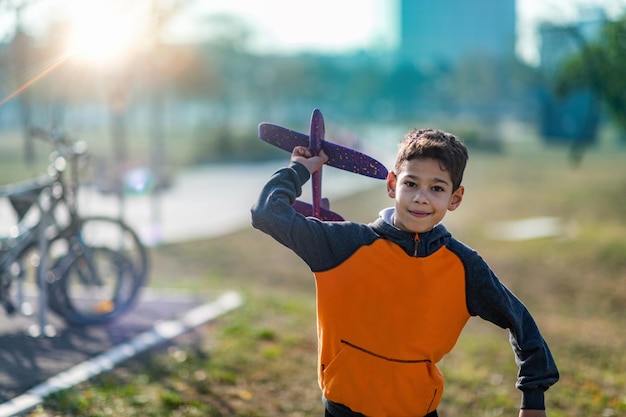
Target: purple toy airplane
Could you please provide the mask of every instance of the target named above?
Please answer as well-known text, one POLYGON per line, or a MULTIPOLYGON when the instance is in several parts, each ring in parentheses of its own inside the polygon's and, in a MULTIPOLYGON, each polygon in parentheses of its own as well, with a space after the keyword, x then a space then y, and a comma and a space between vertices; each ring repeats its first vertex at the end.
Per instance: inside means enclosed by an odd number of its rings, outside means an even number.
MULTIPOLYGON (((263 123, 259 124, 259 137, 266 142, 290 152, 297 146, 305 146, 315 155, 319 154, 320 150, 324 150, 329 159, 326 164, 337 168, 378 179, 385 179, 388 172, 384 165, 375 159, 365 154, 324 140, 325 129, 323 116, 319 110, 315 109, 312 114, 310 125, 310 134, 308 135, 273 124, 263 123)), ((306 216, 312 216, 322 220, 333 221, 340 221, 344 218, 329 209, 328 199, 321 197, 321 179, 322 169, 312 174, 312 205, 298 200, 293 204, 296 211, 306 216)))

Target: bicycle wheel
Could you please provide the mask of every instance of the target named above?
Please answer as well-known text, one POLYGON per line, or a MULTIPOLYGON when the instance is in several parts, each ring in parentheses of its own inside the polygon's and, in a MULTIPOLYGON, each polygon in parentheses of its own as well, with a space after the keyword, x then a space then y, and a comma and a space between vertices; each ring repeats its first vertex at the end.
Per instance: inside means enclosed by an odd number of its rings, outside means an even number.
POLYGON ((135 277, 135 286, 137 290, 145 284, 148 272, 148 252, 133 229, 120 219, 103 216, 90 216, 75 219, 70 226, 61 232, 51 243, 50 252, 53 257, 59 257, 71 252, 79 254, 87 248, 108 248, 113 251, 121 253, 127 257, 132 263, 135 277))
MULTIPOLYGON (((141 288, 146 282, 148 270, 148 255, 146 249, 135 232, 125 223, 119 219, 103 216, 93 216, 74 219, 71 225, 57 235, 51 242, 49 251, 52 257, 57 259, 48 277, 48 304, 53 311, 71 322, 84 324, 104 322, 124 311, 135 302, 141 288), (88 272, 94 277, 93 285, 97 285, 98 275, 103 273, 96 268, 109 268, 106 272, 115 278, 115 271, 110 267, 123 259, 128 262, 129 272, 118 267, 120 286, 118 293, 108 298, 113 302, 111 314, 94 314, 93 312, 77 313, 78 319, 72 319, 76 314, 70 310, 77 308, 72 305, 73 294, 63 293, 77 287, 78 279, 67 278, 64 276, 72 273, 84 275, 88 272), (69 265, 78 264, 72 271, 69 265), (99 258, 106 258, 102 262, 99 258), (79 266, 78 263, 87 263, 79 266), (89 317, 86 321, 83 316, 89 317)), ((106 303, 102 302, 99 307, 104 308, 106 303)), ((82 281, 90 282, 88 278, 82 281)))
POLYGON ((107 247, 122 253, 128 257, 132 263, 135 273, 141 280, 140 285, 144 284, 148 271, 148 260, 147 251, 135 231, 122 220, 103 216, 91 216, 80 219, 80 233, 82 241, 85 245, 93 247, 107 247))
POLYGON ((68 322, 81 325, 105 323, 117 317, 130 309, 134 304, 136 292, 135 283, 136 279, 133 265, 130 259, 123 254, 105 247, 88 247, 81 254, 70 253, 57 261, 49 273, 48 285, 49 305, 52 310, 68 322))

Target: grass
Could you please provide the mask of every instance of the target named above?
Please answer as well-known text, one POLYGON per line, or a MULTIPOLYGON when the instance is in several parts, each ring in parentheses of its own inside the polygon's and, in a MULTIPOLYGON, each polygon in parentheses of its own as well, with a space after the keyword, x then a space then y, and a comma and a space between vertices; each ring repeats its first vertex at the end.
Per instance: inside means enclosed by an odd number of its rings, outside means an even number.
MULTIPOLYGON (((550 416, 626 416, 626 336, 623 331, 626 301, 626 224, 624 218, 626 203, 626 153, 600 150, 591 151, 577 170, 569 166, 563 149, 510 150, 502 155, 472 155, 466 178, 466 196, 461 209, 448 215, 446 223, 456 236, 477 249, 498 275, 530 308, 553 352, 562 374, 561 381, 549 390, 546 398, 550 416), (493 240, 486 231, 489 222, 534 216, 558 216, 571 225, 571 235, 520 242, 493 240)), ((241 290, 247 301, 243 307, 178 339, 175 343, 144 354, 109 373, 49 397, 30 416, 288 416, 309 417, 323 415, 315 374, 316 360, 314 285, 307 267, 289 251, 259 232, 248 228, 219 238, 154 248, 152 286, 170 286, 212 292, 230 289, 241 290)), ((506 331, 472 318, 454 350, 439 364, 448 382, 440 410, 442 416, 516 416, 520 395, 514 387, 517 372, 506 331)), ((390 204, 382 187, 341 201, 333 201, 333 209, 356 221, 371 221, 378 209, 390 204)))

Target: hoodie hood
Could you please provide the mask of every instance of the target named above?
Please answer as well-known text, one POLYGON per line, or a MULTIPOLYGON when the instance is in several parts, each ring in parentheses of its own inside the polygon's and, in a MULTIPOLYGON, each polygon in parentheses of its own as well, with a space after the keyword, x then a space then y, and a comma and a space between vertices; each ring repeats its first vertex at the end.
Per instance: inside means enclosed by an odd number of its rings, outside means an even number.
POLYGON ((441 222, 430 231, 417 234, 401 230, 393 225, 393 217, 395 210, 392 206, 381 211, 377 220, 369 225, 379 235, 394 242, 403 248, 408 255, 420 257, 429 256, 447 243, 452 236, 441 222))

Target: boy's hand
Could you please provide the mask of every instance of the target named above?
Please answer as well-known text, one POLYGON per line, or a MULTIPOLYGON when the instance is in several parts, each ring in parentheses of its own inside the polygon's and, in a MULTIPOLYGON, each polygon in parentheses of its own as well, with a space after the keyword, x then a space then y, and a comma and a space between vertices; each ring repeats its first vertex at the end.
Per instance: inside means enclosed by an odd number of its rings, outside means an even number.
POLYGON ((292 152, 291 158, 291 162, 298 162, 304 165, 308 170, 311 174, 315 172, 321 168, 323 164, 328 161, 328 156, 322 151, 316 156, 312 156, 308 148, 301 146, 295 146, 292 152))
POLYGON ((544 410, 543 410, 522 409, 519 413, 519 417, 546 417, 546 413, 545 410, 544 410))

